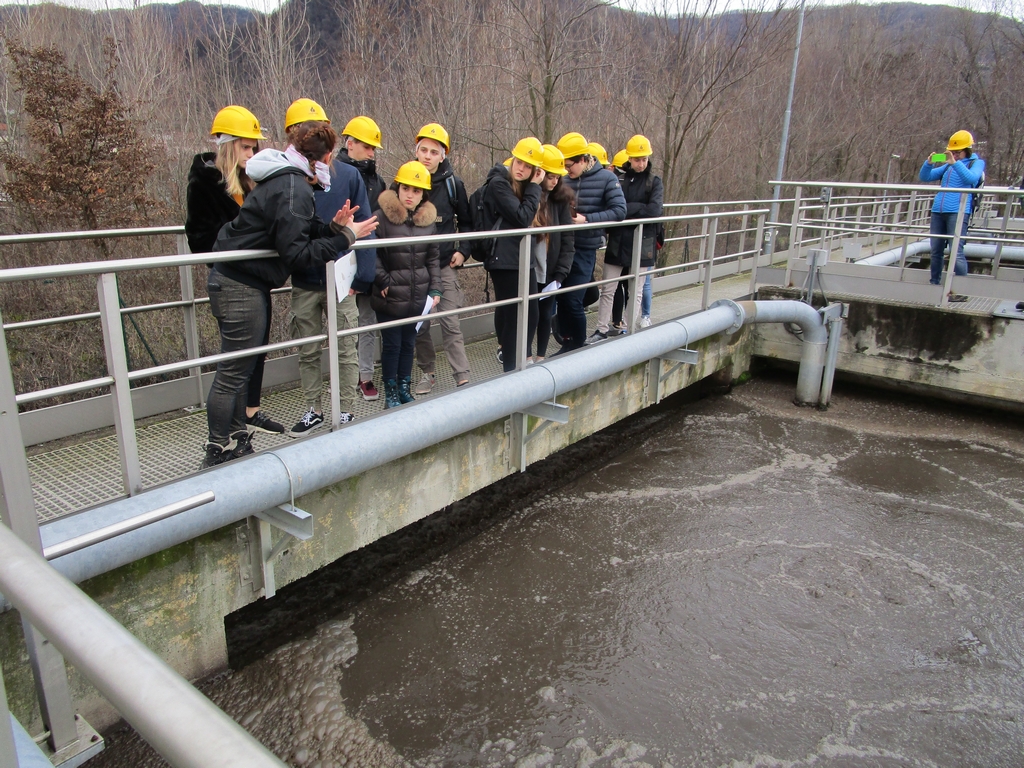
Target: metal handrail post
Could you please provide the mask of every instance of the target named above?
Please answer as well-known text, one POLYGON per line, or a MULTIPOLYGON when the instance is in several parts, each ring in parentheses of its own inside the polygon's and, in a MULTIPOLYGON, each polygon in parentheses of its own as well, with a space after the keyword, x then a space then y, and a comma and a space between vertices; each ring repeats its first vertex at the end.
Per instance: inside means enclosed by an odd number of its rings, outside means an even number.
POLYGON ((701 263, 704 260, 706 251, 706 240, 708 231, 710 207, 706 205, 703 208, 703 215, 701 231, 700 242, 698 257, 698 270, 701 263))
POLYGON ((111 390, 113 401, 115 427, 125 490, 128 495, 134 495, 142 491, 141 467, 138 452, 126 352, 123 340, 121 315, 118 300, 117 275, 113 273, 103 273, 98 279, 98 296, 108 375, 114 378, 111 390))
MULTIPOLYGON (((182 307, 185 336, 185 344, 186 354, 190 360, 200 357, 200 349, 192 265, 180 265, 179 272, 182 301, 189 302, 182 307)), ((205 394, 202 382, 202 371, 200 366, 189 369, 189 376, 195 380, 198 407, 205 407, 205 394)), ((179 254, 189 253, 187 239, 183 234, 178 234, 177 241, 179 254)))
POLYGON ((803 188, 797 185, 795 192, 795 196, 793 214, 791 225, 790 240, 790 247, 791 257, 795 257, 799 258, 800 252, 802 232, 802 228, 800 224, 801 218, 802 194, 803 188))
POLYGON ((704 282, 702 294, 702 300, 701 309, 707 309, 710 302, 710 288, 712 280, 712 271, 715 255, 718 225, 718 217, 711 220, 708 238, 707 257, 704 268, 704 282))
POLYGON ((532 266, 531 251, 532 235, 524 235, 520 237, 518 273, 519 283, 518 294, 520 301, 517 307, 517 320, 516 351, 516 370, 522 370, 526 364, 526 358, 529 347, 529 340, 527 336, 529 311, 529 277, 532 266))
MULTIPOLYGON (((192 264, 178 266, 182 301, 187 303, 182 306, 185 335, 185 342, 186 354, 191 360, 200 357, 200 348, 192 264)), ((189 376, 195 380, 197 396, 197 402, 200 408, 205 406, 205 394, 202 384, 202 369, 198 366, 189 370, 189 376)), ((180 233, 176 237, 178 253, 183 255, 190 253, 186 236, 180 233)))
POLYGON ((284 768, 284 763, 211 702, 84 593, 6 529, 0 527, 0 590, 28 620, 39 626, 51 643, 61 650, 98 691, 173 768, 284 768))
POLYGON ((332 412, 332 430, 337 430, 340 426, 341 405, 340 400, 340 377, 338 323, 337 314, 338 306, 335 267, 334 261, 326 263, 326 290, 327 334, 329 365, 329 378, 330 400, 332 412))
POLYGON ((950 253, 948 262, 946 278, 943 285, 942 294, 938 306, 942 307, 948 305, 948 296, 951 290, 951 284, 954 276, 957 252, 962 236, 962 231, 965 215, 966 205, 968 198, 966 194, 961 194, 958 209, 953 238, 950 243, 950 253))
MULTIPOLYGON (((741 220, 739 243, 738 249, 741 254, 746 250, 745 246, 747 230, 749 223, 749 204, 744 203, 743 207, 744 213, 741 220)), ((742 257, 740 257, 740 262, 742 262, 742 257)), ((742 267, 738 270, 742 272, 742 267)))
POLYGON ((0 665, 0 765, 9 766, 13 768, 19 768, 20 763, 17 754, 14 741, 14 735, 5 689, 2 670, 0 665))
POLYGON ((991 274, 993 279, 997 279, 997 275, 1000 265, 1003 243, 1008 227, 1009 216, 1011 209, 1011 202, 1008 198, 1003 206, 1003 212, 1000 236, 1000 241, 997 243, 992 265, 992 270, 991 274))
POLYGON ((640 268, 643 243, 643 225, 637 225, 634 231, 633 245, 631 257, 630 280, 633 292, 630 296, 631 300, 624 303, 624 312, 628 312, 627 328, 630 334, 636 333, 639 313, 634 311, 632 307, 639 307, 642 301, 642 294, 643 286, 640 280, 640 268))
MULTIPOLYGON (((757 218, 757 239, 758 247, 754 250, 749 291, 752 295, 756 291, 758 267, 763 251, 763 242, 762 237, 765 225, 765 218, 764 214, 759 214, 757 218)), ((769 254, 769 266, 771 257, 769 254)))
MULTIPOLYGON (((34 498, 20 424, 9 354, 0 316, 0 432, 3 436, 0 444, 0 519, 17 536, 36 552, 41 553, 42 549, 34 498)), ((33 672, 38 702, 43 720, 50 733, 51 746, 57 751, 77 741, 78 737, 75 715, 63 659, 53 646, 47 643, 22 614, 23 630, 33 672)))

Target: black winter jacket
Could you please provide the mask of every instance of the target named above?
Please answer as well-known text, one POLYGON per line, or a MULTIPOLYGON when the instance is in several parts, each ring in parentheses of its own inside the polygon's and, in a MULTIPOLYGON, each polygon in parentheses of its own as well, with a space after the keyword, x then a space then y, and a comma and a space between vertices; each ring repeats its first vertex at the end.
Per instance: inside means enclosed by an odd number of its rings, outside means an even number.
MULTIPOLYGON (((501 164, 497 164, 488 173, 482 204, 489 210, 490 220, 500 221, 497 231, 527 228, 532 224, 540 203, 541 186, 532 182, 526 184, 522 201, 518 198, 513 190, 510 178, 510 170, 501 164)), ((519 270, 519 250, 521 237, 505 237, 496 239, 494 251, 484 262, 485 269, 489 271, 500 270, 519 270)))
POLYGON ((368 212, 378 210, 378 197, 387 187, 385 180, 377 173, 375 160, 371 159, 359 161, 352 160, 344 147, 337 154, 337 159, 359 171, 365 187, 369 205, 368 212))
MULTIPOLYGON (((437 210, 436 224, 438 234, 448 234, 470 228, 472 222, 467 193, 462 180, 454 174, 450 161, 446 158, 439 165, 437 170, 431 176, 431 189, 428 198, 437 210)), ((463 244, 457 241, 439 243, 439 257, 441 266, 449 266, 453 255, 456 250, 469 257, 469 243, 463 244)))
POLYGON ((215 251, 258 249, 277 250, 277 258, 257 259, 217 263, 214 268, 228 277, 265 292, 282 286, 293 271, 322 266, 325 262, 335 259, 338 252, 348 249, 355 240, 354 232, 346 227, 339 235, 315 215, 313 189, 303 172, 293 167, 285 167, 260 180, 257 186, 247 197, 236 218, 221 229, 214 247, 215 251))
MULTIPOLYGON (((626 220, 658 217, 663 214, 663 184, 661 178, 654 174, 649 164, 643 173, 637 173, 627 166, 621 181, 622 190, 626 203, 626 220)), ((627 267, 631 267, 635 227, 619 227, 609 230, 609 239, 605 255, 605 263, 627 267)), ((655 242, 659 225, 644 225, 641 252, 641 266, 650 267, 655 264, 655 242)))
MULTIPOLYGON (((441 285, 437 243, 427 244, 409 244, 377 249, 376 275, 371 296, 371 307, 376 311, 396 317, 412 317, 422 313, 428 295, 440 295, 441 285), (388 289, 387 297, 380 294, 384 287, 388 289)), ((394 191, 387 190, 378 197, 379 209, 374 213, 378 218, 378 238, 392 238, 436 235, 436 208, 425 199, 412 214, 402 205, 394 191)))
MULTIPOLYGON (((572 265, 575 250, 574 243, 574 232, 570 231, 549 233, 547 253, 546 282, 556 281, 563 285, 568 275, 572 265)), ((572 216, 569 201, 557 203, 549 198, 545 201, 549 207, 549 225, 572 225, 572 216)))
POLYGON ((211 152, 196 154, 188 174, 185 231, 191 253, 203 253, 212 251, 221 227, 235 218, 241 206, 228 193, 222 174, 214 163, 217 154, 211 152))
MULTIPOLYGON (((588 223, 622 221, 626 214, 626 204, 619 182, 614 174, 596 162, 576 180, 565 176, 565 181, 576 194, 576 212, 585 215, 588 223)), ((596 250, 601 244, 605 230, 597 229, 577 231, 575 240, 576 250, 596 250)))

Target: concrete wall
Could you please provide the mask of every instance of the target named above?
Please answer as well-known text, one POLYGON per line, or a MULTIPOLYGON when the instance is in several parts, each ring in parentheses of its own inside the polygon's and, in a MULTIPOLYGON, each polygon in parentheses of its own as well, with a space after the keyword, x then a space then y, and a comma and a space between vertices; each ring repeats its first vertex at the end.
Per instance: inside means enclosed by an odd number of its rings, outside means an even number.
MULTIPOLYGON (((1024 321, 983 313, 895 303, 857 297, 828 294, 831 301, 841 301, 849 305, 849 315, 844 325, 837 361, 837 377, 864 381, 874 386, 1016 412, 1024 412, 1024 321)), ((779 325, 757 325, 754 331, 755 355, 792 362, 799 361, 801 342, 779 325)), ((798 291, 780 288, 761 288, 757 294, 759 299, 794 298, 798 291)))
MULTIPOLYGON (((253 589, 249 550, 259 546, 249 525, 230 526, 86 582, 80 586, 119 621, 190 680, 225 669, 227 662, 223 617, 261 596, 253 589)), ((315 536, 307 542, 294 542, 275 564, 278 588, 301 578, 355 550, 427 516, 510 474, 508 420, 501 420, 295 501, 297 506, 315 515, 315 536)), ((649 365, 640 365, 562 396, 558 400, 572 408, 568 425, 550 424, 528 443, 528 461, 537 461, 648 406, 649 365)), ((749 370, 752 337, 747 328, 731 336, 720 335, 693 345, 702 353, 698 366, 680 366, 662 383, 663 396, 672 394, 726 368, 734 378, 749 370)), ((16 611, 0 616, 0 663, 4 671, 12 712, 36 734, 41 730, 29 668, 16 611)), ((73 694, 83 716, 99 729, 115 722, 119 715, 72 669, 73 694)), ((667 372, 674 366, 666 361, 660 371, 667 372)), ((531 416, 530 429, 538 424, 531 416)))

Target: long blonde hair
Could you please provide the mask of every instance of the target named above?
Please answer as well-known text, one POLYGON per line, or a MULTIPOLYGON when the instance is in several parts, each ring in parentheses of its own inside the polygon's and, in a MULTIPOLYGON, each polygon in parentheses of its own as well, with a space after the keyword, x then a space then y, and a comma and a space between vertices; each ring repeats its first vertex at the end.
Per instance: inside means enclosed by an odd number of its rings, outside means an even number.
POLYGON ((234 198, 243 197, 255 187, 255 183, 250 179, 238 162, 238 156, 240 149, 239 139, 218 145, 216 154, 215 163, 224 180, 228 194, 234 198))

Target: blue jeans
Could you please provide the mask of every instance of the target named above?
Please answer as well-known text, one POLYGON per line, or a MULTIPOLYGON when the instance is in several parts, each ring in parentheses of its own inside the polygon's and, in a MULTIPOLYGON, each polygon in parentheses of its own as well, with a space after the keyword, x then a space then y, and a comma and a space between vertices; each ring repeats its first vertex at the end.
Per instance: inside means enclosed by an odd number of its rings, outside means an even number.
MULTIPOLYGON (((416 323, 410 323, 403 326, 381 329, 382 349, 381 359, 382 377, 385 381, 407 377, 411 377, 416 340, 416 323)), ((377 311, 377 322, 382 323, 397 320, 401 318, 377 311)))
POLYGON ((645 278, 642 291, 641 312, 641 316, 650 318, 652 306, 652 276, 648 273, 645 278))
MULTIPOLYGON (((951 239, 933 237, 930 242, 931 248, 931 259, 930 263, 931 273, 930 284, 937 285, 941 284, 941 277, 943 269, 944 251, 953 243, 951 239)), ((957 213, 940 213, 932 211, 931 216, 930 233, 934 235, 954 235, 956 225, 957 213)), ((968 274, 967 262, 963 252, 965 243, 962 238, 968 234, 968 214, 965 213, 962 225, 961 236, 954 265, 954 275, 963 276, 968 274)))
MULTIPOLYGON (((587 334, 584 300, 585 289, 559 295, 558 300, 558 316, 559 328, 564 339, 564 347, 570 350, 583 347, 587 334)), ((570 271, 562 287, 567 288, 584 284, 591 281, 596 261, 596 250, 581 250, 577 249, 570 271)))
MULTIPOLYGON (((208 279, 208 291, 212 315, 217 319, 221 337, 221 353, 233 352, 261 345, 266 337, 268 316, 269 296, 261 291, 227 277, 212 269, 208 279)), ((219 363, 207 400, 209 442, 224 446, 229 444, 232 435, 246 430, 245 413, 250 379, 259 356, 250 356, 219 363)))

